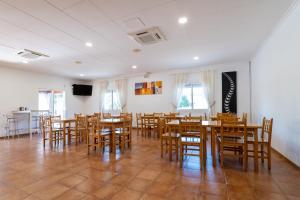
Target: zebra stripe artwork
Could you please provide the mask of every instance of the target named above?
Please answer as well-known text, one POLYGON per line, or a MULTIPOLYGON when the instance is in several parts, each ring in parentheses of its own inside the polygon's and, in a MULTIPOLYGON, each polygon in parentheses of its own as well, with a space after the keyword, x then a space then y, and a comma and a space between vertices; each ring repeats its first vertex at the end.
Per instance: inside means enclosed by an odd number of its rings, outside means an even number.
POLYGON ((233 71, 235 72, 223 72, 222 75, 222 112, 225 113, 237 113, 237 72, 233 71))

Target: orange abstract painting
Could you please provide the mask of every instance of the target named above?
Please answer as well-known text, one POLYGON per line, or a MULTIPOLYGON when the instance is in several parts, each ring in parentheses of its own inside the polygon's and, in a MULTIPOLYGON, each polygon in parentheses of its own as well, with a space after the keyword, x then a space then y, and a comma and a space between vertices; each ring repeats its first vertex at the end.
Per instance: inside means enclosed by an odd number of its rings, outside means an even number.
POLYGON ((162 81, 153 81, 151 82, 147 82, 135 83, 135 95, 149 95, 162 94, 162 81))

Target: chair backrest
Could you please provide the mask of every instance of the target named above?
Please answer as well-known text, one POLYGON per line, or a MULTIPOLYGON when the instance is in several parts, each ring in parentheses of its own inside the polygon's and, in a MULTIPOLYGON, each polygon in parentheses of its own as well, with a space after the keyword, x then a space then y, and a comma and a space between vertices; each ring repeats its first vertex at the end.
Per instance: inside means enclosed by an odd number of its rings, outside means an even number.
POLYGON ((188 115, 190 116, 186 116, 185 115, 184 120, 189 121, 202 121, 203 117, 201 116, 194 116, 188 115))
POLYGON ((268 137, 268 141, 271 145, 272 134, 273 122, 273 118, 269 119, 266 119, 266 117, 264 117, 263 120, 262 134, 261 136, 263 141, 266 137, 265 136, 266 133, 268 137))
POLYGON ((217 113, 217 120, 222 121, 238 121, 238 118, 236 114, 232 113, 217 113))
POLYGON ((161 139, 161 137, 166 131, 166 122, 164 118, 158 118, 158 128, 160 137, 161 139))
POLYGON ((128 118, 132 119, 133 117, 132 113, 120 113, 120 117, 123 118, 128 118))
POLYGON ((112 117, 111 113, 102 113, 103 119, 105 119, 112 118, 112 117))
POLYGON ((75 125, 76 123, 76 128, 87 128, 87 124, 88 126, 87 121, 87 116, 80 115, 82 116, 78 116, 76 117, 76 121, 75 125))
POLYGON ((248 114, 247 113, 243 113, 242 117, 242 121, 246 120, 247 122, 248 120, 248 114))
POLYGON ((94 115, 96 117, 99 119, 101 119, 102 115, 102 113, 100 112, 95 112, 94 115))
POLYGON ((221 123, 221 132, 220 134, 223 141, 224 136, 225 137, 242 137, 245 139, 247 139, 247 124, 246 120, 242 121, 230 121, 222 120, 221 123))
POLYGON ((152 114, 156 117, 161 117, 165 114, 163 113, 158 113, 155 112, 152 114))
POLYGON ((198 137, 203 138, 204 128, 203 130, 202 123, 202 117, 201 117, 195 121, 193 120, 184 120, 180 122, 180 131, 181 137, 198 137))

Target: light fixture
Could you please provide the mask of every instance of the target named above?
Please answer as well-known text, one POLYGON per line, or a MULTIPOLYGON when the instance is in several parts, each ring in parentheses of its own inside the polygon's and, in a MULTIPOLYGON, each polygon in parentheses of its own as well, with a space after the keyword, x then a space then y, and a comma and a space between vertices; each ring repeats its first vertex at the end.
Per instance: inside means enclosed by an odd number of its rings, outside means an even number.
POLYGON ((132 69, 137 69, 137 67, 138 66, 134 65, 133 64, 132 69))
POLYGON ((23 60, 22 63, 27 64, 29 62, 27 60, 23 60))
POLYGON ((85 45, 88 47, 92 47, 93 45, 94 44, 90 42, 86 42, 85 45))
POLYGON ((181 24, 186 24, 188 22, 188 18, 186 17, 181 17, 178 19, 178 23, 181 24))
POLYGON ((82 77, 86 76, 83 74, 78 75, 81 77, 82 77))
POLYGON ((197 60, 199 60, 199 58, 200 57, 196 56, 192 59, 197 60))

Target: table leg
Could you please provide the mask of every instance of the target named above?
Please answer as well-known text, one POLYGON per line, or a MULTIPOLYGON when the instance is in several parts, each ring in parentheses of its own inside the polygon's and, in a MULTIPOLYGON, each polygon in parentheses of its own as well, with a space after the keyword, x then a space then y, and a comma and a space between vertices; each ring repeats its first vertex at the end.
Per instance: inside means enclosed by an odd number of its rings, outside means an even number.
POLYGON ((115 154, 116 152, 115 137, 115 126, 112 126, 111 142, 112 152, 113 153, 115 154))
POLYGON ((213 126, 211 129, 211 148, 212 158, 214 168, 216 165, 216 152, 215 148, 216 142, 215 133, 216 135, 216 130, 213 126))
POLYGON ((258 129, 256 129, 258 128, 254 129, 254 168, 257 173, 258 169, 258 129))
POLYGON ((66 143, 66 124, 64 121, 63 126, 63 144, 65 147, 66 143))
POLYGON ((170 136, 169 141, 169 160, 172 161, 172 139, 170 136))

